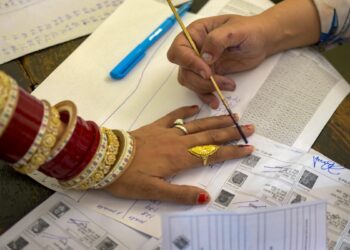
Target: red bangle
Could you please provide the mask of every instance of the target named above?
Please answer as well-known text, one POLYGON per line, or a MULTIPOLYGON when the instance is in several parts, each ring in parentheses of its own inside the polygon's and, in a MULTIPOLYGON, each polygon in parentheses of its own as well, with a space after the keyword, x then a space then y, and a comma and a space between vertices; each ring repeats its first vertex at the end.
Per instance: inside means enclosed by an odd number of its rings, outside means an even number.
POLYGON ((44 106, 42 102, 19 88, 17 104, 14 109, 11 119, 7 125, 0 139, 0 158, 10 163, 14 163, 21 159, 25 155, 32 145, 40 129, 42 123, 44 112, 44 106))
MULTIPOLYGON (((73 177, 78 174, 83 170, 87 163, 84 166, 84 163, 89 161, 93 156, 96 151, 99 141, 100 135, 98 126, 92 122, 85 122, 82 118, 78 117, 74 130, 69 140, 59 153, 49 161, 42 165, 39 170, 45 174, 60 180, 65 180, 73 177)), ((61 111, 59 107, 56 106, 60 114, 62 122, 67 122, 67 116, 69 120, 70 119, 68 111, 61 111)))
POLYGON ((63 178, 56 178, 60 181, 65 181, 75 177, 85 169, 96 153, 99 145, 100 143, 101 133, 99 127, 96 123, 91 121, 87 121, 88 124, 93 128, 94 132, 94 138, 91 145, 87 148, 86 149, 86 153, 83 159, 77 167, 72 169, 72 171, 67 175, 63 178))

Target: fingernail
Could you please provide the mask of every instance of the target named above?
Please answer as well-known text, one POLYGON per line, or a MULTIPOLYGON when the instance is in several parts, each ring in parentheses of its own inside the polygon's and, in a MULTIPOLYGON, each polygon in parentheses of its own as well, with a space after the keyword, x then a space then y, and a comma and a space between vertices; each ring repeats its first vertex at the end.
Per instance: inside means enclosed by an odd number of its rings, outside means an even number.
POLYGON ((197 198, 197 204, 204 204, 208 203, 209 199, 209 195, 207 193, 203 192, 199 194, 197 198))
POLYGON ((237 145, 238 147, 243 148, 244 148, 251 151, 252 153, 255 149, 254 146, 250 145, 237 145))
POLYGON ((213 56, 211 54, 207 53, 203 53, 202 55, 202 59, 208 63, 210 63, 213 58, 213 56))
POLYGON ((244 127, 243 125, 244 129, 249 130, 249 131, 254 130, 254 125, 250 124, 248 125, 244 125, 244 127))
POLYGON ((218 108, 218 104, 216 102, 211 102, 209 105, 212 109, 216 110, 218 108))
POLYGON ((200 71, 200 74, 202 78, 206 80, 208 78, 205 72, 206 71, 200 71))
POLYGON ((189 107, 191 108, 198 108, 198 105, 193 105, 191 106, 189 107))
POLYGON ((230 82, 224 82, 223 85, 223 90, 231 91, 235 90, 235 84, 234 84, 230 82))

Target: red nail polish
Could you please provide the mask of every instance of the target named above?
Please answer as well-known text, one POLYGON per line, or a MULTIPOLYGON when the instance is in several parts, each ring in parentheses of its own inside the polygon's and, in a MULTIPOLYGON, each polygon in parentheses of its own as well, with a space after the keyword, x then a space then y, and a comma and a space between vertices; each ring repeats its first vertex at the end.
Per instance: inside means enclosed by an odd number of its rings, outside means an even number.
POLYGON ((244 128, 248 130, 253 130, 254 128, 254 126, 252 125, 244 125, 244 128))
POLYGON ((193 106, 189 106, 192 108, 198 108, 198 105, 191 105, 193 106))
POLYGON ((204 193, 200 193, 197 198, 197 204, 206 204, 209 200, 209 196, 208 194, 203 192, 204 193))

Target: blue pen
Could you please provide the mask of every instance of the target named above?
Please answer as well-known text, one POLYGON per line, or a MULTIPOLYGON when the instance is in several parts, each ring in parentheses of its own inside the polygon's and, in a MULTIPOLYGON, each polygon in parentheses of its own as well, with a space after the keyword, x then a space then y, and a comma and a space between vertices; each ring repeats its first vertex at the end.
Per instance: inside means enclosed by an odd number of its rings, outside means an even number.
MULTIPOLYGON (((110 72, 110 76, 114 79, 121 79, 125 77, 145 55, 147 50, 163 35, 176 23, 176 19, 174 15, 169 17, 158 27, 141 43, 136 47, 110 72)), ((178 11, 179 15, 183 16, 189 9, 191 5, 191 1, 184 4, 180 7, 178 11)))

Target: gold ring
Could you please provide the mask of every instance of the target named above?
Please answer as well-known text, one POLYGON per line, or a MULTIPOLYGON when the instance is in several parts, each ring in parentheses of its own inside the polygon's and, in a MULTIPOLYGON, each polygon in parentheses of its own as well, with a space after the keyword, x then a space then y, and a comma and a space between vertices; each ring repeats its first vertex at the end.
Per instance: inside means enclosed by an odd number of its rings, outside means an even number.
POLYGON ((188 134, 188 130, 186 129, 187 128, 182 125, 175 125, 174 128, 177 128, 184 132, 185 136, 186 135, 188 134))
POLYGON ((206 166, 208 162, 209 157, 217 152, 220 147, 221 146, 215 145, 205 145, 201 146, 196 146, 188 149, 188 152, 197 157, 199 157, 202 159, 204 167, 205 166, 206 166))
POLYGON ((184 125, 185 124, 183 119, 179 119, 181 118, 177 119, 173 122, 173 126, 175 127, 177 125, 184 125))

